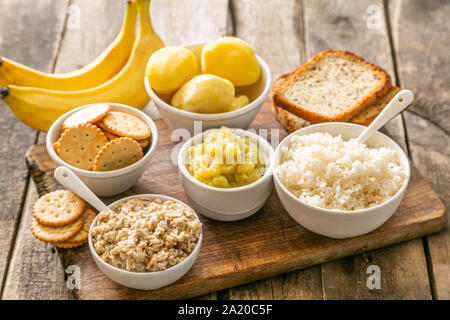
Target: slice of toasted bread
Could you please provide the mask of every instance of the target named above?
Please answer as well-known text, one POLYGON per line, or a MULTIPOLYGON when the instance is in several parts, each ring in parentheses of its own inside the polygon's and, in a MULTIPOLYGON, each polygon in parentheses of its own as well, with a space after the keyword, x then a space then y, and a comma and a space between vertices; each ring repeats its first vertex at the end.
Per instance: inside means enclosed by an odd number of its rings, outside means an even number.
MULTIPOLYGON (((285 74, 274 80, 270 95, 272 112, 275 118, 290 132, 292 132, 311 124, 311 123, 289 112, 276 104, 273 98, 275 93, 278 89, 286 80, 289 74, 285 74)), ((349 121, 350 122, 363 125, 369 125, 390 101, 401 89, 395 86, 390 89, 386 95, 379 99, 373 104, 363 110, 349 121)))
POLYGON ((316 55, 309 61, 290 74, 285 81, 274 94, 274 100, 277 105, 302 118, 313 123, 337 121, 348 121, 365 108, 387 93, 392 86, 390 76, 381 68, 347 51, 335 50, 327 50, 316 55))
POLYGON ((271 101, 271 107, 272 113, 276 119, 280 122, 283 127, 287 129, 290 133, 304 127, 310 125, 310 122, 304 120, 296 116, 284 109, 276 105, 274 101, 274 95, 276 91, 286 80, 289 74, 284 74, 279 77, 273 81, 272 88, 269 96, 271 101))
POLYGON ((371 123, 386 106, 392 99, 401 89, 395 86, 393 86, 384 96, 380 98, 368 107, 364 109, 358 114, 352 118, 349 122, 350 122, 367 126, 371 123))

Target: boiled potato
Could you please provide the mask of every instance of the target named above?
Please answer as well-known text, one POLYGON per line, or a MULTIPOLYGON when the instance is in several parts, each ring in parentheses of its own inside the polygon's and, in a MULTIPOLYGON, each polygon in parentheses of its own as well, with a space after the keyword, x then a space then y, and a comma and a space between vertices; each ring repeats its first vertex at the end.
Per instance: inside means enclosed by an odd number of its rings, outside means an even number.
POLYGON ((232 106, 232 110, 236 110, 241 108, 249 104, 249 99, 247 96, 243 95, 239 95, 235 97, 234 97, 232 106))
POLYGON ((146 75, 153 90, 160 94, 170 94, 179 89, 182 85, 195 76, 198 72, 198 63, 192 51, 182 47, 169 46, 161 49, 152 54, 146 66, 146 75))
POLYGON ((260 76, 260 69, 254 52, 250 45, 241 39, 234 37, 222 37, 204 46, 201 56, 201 65, 202 73, 212 74, 229 80, 236 86, 244 86, 252 84, 256 82, 260 76))
POLYGON ((228 80, 209 74, 204 74, 196 76, 182 86, 174 95, 171 102, 172 106, 179 108, 186 111, 198 113, 220 113, 230 111, 232 107, 235 91, 233 84, 228 80))

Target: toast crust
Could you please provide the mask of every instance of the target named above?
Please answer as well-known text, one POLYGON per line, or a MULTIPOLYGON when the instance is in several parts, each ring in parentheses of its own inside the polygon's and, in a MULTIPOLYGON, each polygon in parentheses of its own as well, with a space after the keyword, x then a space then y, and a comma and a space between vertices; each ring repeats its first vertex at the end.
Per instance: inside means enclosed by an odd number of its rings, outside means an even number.
POLYGON ((276 105, 274 101, 274 97, 275 93, 278 89, 286 80, 290 73, 287 73, 280 76, 273 81, 272 87, 269 96, 271 103, 271 110, 273 115, 289 133, 291 133, 310 124, 310 123, 296 116, 284 109, 276 105))
POLYGON ((311 60, 301 66, 288 75, 287 80, 278 88, 274 94, 273 99, 276 105, 283 108, 293 114, 312 123, 346 121, 350 120, 361 111, 386 94, 392 86, 390 76, 380 67, 370 62, 366 61, 362 58, 350 52, 341 50, 331 49, 319 53, 313 56, 311 60), (284 91, 293 83, 297 80, 299 76, 312 68, 317 62, 330 54, 345 56, 349 59, 361 64, 365 65, 369 68, 381 79, 378 84, 369 94, 362 98, 351 108, 331 117, 311 111, 302 106, 295 104, 283 96, 284 91))
MULTIPOLYGON (((269 97, 271 101, 271 110, 273 115, 281 124, 281 125, 291 133, 295 131, 311 124, 311 123, 289 112, 275 103, 274 98, 275 93, 278 89, 286 80, 290 73, 282 75, 273 81, 273 83, 269 97)), ((363 110, 358 114, 348 121, 348 122, 367 126, 371 123, 390 101, 401 89, 395 86, 393 86, 388 92, 387 94, 363 110)))
POLYGON ((371 123, 393 98, 397 93, 402 90, 394 85, 386 94, 368 107, 364 109, 358 114, 351 119, 350 122, 367 126, 371 123))

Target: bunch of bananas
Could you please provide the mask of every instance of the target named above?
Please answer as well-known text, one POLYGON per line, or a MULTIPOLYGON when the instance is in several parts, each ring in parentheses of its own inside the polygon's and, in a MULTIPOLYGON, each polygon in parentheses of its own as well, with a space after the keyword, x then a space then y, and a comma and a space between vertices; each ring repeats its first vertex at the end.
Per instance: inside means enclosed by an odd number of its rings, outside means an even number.
POLYGON ((34 70, 11 60, 4 58, 0 59, 0 96, 22 122, 35 129, 46 132, 54 121, 63 114, 76 107, 87 104, 101 102, 122 103, 142 109, 148 104, 149 99, 144 86, 145 66, 152 53, 165 46, 163 42, 154 31, 150 19, 150 0, 129 0, 122 28, 116 39, 90 64, 76 71, 63 74, 49 74, 34 70), (139 35, 135 37, 136 18, 139 13, 139 35))

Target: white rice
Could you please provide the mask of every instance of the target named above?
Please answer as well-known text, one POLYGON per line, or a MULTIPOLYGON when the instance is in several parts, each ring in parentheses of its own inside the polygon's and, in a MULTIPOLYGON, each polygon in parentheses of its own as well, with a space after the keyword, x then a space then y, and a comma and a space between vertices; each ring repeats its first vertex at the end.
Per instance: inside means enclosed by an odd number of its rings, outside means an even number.
POLYGON ((334 137, 327 133, 318 132, 313 134, 292 136, 287 144, 280 149, 280 164, 276 171, 276 173, 283 185, 303 202, 313 206, 330 209, 336 209, 348 211, 368 208, 379 204, 393 197, 398 191, 407 177, 405 170, 400 166, 396 151, 386 147, 376 148, 370 148, 363 144, 357 143, 355 139, 344 141, 340 135, 334 137))

